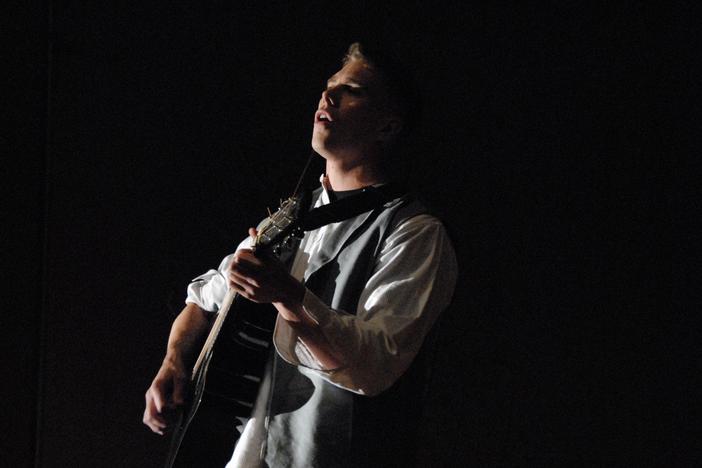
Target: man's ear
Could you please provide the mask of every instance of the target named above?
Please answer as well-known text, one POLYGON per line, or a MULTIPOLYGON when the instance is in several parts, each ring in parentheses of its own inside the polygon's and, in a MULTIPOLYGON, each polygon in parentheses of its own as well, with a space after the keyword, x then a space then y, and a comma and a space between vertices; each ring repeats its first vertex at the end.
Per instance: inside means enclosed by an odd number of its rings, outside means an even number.
POLYGON ((393 116, 389 116, 381 119, 378 123, 378 132, 379 140, 384 143, 393 141, 401 132, 403 128, 403 123, 401 119, 397 117, 393 116))

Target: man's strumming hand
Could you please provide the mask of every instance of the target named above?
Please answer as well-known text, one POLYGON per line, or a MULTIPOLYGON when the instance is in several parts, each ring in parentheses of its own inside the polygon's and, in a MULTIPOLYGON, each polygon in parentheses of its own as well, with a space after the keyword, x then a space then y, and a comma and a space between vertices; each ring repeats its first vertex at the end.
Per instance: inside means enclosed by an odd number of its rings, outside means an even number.
POLYGON ((183 404, 187 387, 187 376, 184 365, 180 359, 166 358, 146 393, 146 405, 143 418, 143 422, 154 432, 163 435, 171 422, 176 409, 183 404))

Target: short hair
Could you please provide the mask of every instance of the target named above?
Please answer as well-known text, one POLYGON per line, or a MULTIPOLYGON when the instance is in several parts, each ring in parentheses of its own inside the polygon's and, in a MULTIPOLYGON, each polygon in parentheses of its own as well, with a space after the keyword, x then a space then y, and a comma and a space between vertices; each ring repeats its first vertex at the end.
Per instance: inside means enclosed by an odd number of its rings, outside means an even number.
POLYGON ((359 42, 354 42, 349 47, 342 61, 345 66, 350 60, 361 60, 367 63, 375 70, 379 72, 388 92, 388 98, 393 109, 403 121, 402 135, 406 134, 410 131, 416 130, 421 119, 421 96, 411 73, 407 68, 394 57, 387 53, 379 47, 359 42))

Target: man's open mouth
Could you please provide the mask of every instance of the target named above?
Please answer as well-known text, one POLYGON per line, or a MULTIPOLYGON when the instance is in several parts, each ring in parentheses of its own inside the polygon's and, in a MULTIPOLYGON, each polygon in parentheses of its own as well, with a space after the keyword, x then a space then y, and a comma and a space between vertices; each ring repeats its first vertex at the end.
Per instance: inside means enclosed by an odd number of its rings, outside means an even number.
POLYGON ((329 123, 333 122, 333 120, 330 114, 326 111, 322 110, 318 110, 315 114, 315 120, 314 118, 315 123, 329 123))

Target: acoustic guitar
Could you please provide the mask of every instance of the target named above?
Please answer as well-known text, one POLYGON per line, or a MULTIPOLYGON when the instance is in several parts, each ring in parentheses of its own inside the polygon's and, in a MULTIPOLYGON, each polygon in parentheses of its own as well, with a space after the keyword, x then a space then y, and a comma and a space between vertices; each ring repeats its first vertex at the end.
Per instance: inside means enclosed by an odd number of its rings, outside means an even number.
MULTIPOLYGON (((225 297, 192 370, 185 404, 178 410, 165 467, 192 467, 223 466, 229 459, 238 435, 236 427, 240 420, 250 416, 261 383, 266 362, 270 355, 272 335, 277 313, 272 306, 256 304, 239 296, 230 288, 225 297)), ((307 195, 288 199, 260 225, 252 249, 257 256, 270 251, 279 258, 286 253, 292 253, 296 240, 302 238, 303 232, 300 226, 300 216, 307 211, 309 200, 307 195)))

